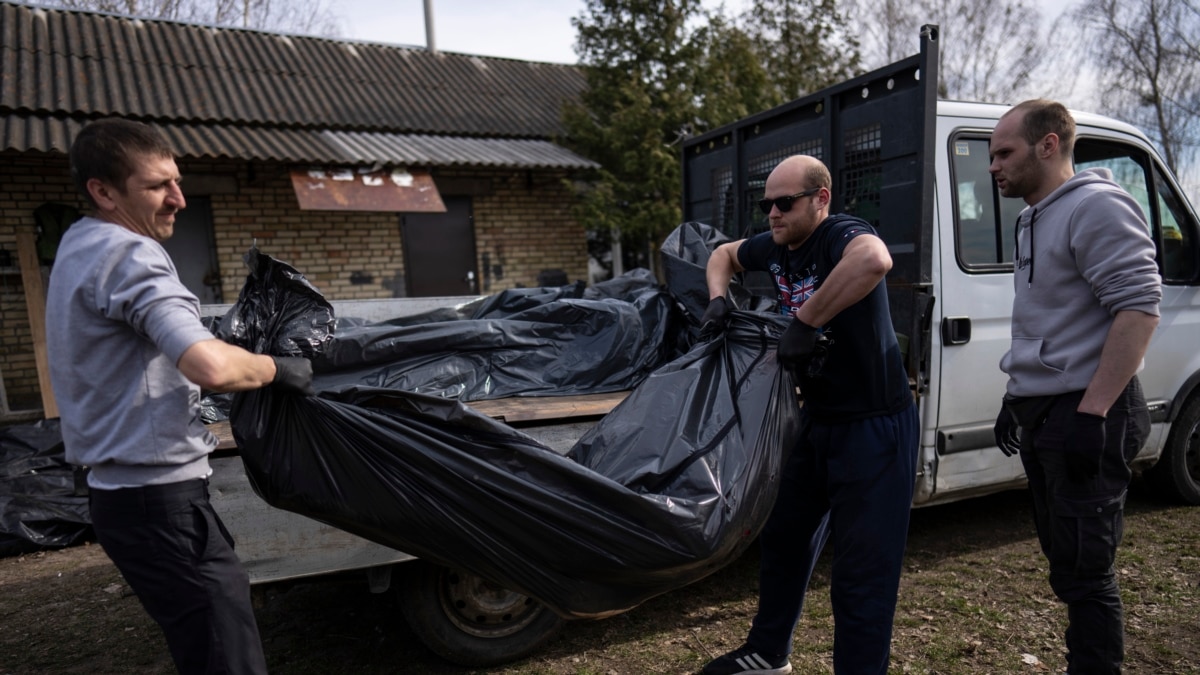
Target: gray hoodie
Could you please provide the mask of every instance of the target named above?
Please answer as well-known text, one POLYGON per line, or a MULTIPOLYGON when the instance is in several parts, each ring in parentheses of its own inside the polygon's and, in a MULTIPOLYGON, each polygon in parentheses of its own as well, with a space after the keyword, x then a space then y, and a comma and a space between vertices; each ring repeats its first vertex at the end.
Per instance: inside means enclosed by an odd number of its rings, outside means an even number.
POLYGON ((1010 376, 1007 392, 1016 396, 1052 395, 1085 389, 1096 371, 1113 316, 1119 311, 1134 310, 1157 316, 1162 293, 1153 243, 1140 205, 1114 181, 1108 168, 1082 170, 1034 206, 1022 210, 1017 226, 1014 282, 1016 291, 1012 319, 1012 347, 1001 360, 1000 368, 1010 376))

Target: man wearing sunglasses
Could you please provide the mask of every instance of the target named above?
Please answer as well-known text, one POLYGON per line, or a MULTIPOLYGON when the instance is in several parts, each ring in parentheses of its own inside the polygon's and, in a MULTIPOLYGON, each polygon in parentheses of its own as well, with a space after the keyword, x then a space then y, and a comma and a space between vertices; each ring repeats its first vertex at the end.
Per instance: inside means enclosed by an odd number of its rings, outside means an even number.
POLYGON ((914 486, 918 440, 917 414, 889 313, 885 277, 892 263, 887 247, 867 222, 848 215, 829 215, 831 175, 821 161, 800 154, 783 160, 769 175, 760 207, 769 217, 771 231, 717 247, 706 266, 710 303, 702 322, 710 331, 726 322, 730 310, 725 296, 734 274, 747 270, 767 271, 776 283, 780 313, 793 317, 779 340, 778 359, 797 379, 804 399, 802 432, 785 461, 778 497, 761 537, 759 606, 745 645, 708 663, 703 675, 790 673, 792 638, 815 562, 827 540, 833 540, 834 554, 830 587, 835 627, 833 665, 836 673, 886 674, 890 655, 890 640, 914 486))

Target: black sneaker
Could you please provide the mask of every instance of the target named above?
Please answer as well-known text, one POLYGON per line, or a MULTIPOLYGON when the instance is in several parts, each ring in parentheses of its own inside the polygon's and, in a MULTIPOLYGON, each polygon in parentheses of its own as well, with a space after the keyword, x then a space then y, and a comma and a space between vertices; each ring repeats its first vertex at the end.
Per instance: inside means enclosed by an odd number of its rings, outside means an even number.
POLYGON ((746 644, 739 648, 715 659, 706 665, 700 675, 784 675, 792 672, 792 667, 786 656, 774 658, 769 658, 759 654, 746 644))

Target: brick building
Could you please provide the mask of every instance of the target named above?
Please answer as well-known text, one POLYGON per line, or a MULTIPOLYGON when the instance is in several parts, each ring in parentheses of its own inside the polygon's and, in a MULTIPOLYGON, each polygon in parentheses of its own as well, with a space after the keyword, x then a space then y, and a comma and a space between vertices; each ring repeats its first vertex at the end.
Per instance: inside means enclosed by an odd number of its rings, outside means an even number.
MULTIPOLYGON (((38 212, 68 213, 85 208, 70 182, 66 153, 75 134, 88 120, 121 115, 159 127, 177 151, 188 208, 181 213, 169 249, 185 282, 206 303, 234 302, 245 276, 241 256, 252 245, 297 267, 332 300, 469 294, 588 278, 585 229, 571 218, 571 181, 596 164, 556 144, 562 103, 576 98, 586 83, 576 67, 438 52, 395 46, 39 8, 0 2, 0 404, 0 422, 41 408, 34 349, 18 258, 20 233, 38 232, 38 212)), ((44 226, 38 244, 44 277, 52 261, 53 237, 44 226)))

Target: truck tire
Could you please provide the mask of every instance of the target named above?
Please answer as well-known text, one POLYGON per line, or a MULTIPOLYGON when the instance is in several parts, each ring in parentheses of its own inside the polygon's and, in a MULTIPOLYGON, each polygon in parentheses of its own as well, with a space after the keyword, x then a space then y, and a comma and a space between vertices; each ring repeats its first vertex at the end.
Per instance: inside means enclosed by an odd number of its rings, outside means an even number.
POLYGON ((400 595, 402 613, 414 632, 427 647, 446 660, 467 667, 485 667, 515 660, 527 655, 549 641, 562 627, 564 620, 535 599, 499 587, 472 574, 419 560, 404 563, 400 595))
POLYGON ((1200 395, 1193 395, 1188 400, 1171 427, 1167 442, 1160 458, 1147 475, 1150 482, 1170 499, 1192 505, 1200 505, 1200 395))

